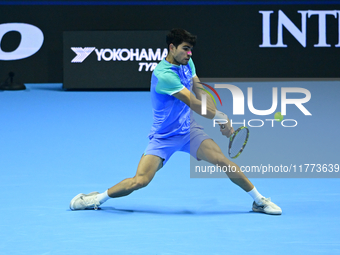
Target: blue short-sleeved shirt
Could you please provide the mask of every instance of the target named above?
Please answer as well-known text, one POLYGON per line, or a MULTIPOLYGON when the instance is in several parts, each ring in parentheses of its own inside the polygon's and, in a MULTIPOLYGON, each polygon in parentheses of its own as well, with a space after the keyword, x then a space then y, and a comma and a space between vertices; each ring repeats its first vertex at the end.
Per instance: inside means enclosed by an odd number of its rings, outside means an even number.
POLYGON ((191 58, 187 65, 179 65, 181 66, 174 65, 163 59, 156 67, 153 72, 151 80, 151 98, 153 110, 153 115, 154 121, 151 130, 149 134, 149 138, 165 138, 176 135, 182 135, 190 132, 190 108, 183 102, 172 95, 182 90, 184 87, 190 90, 192 85, 192 79, 196 74, 195 67, 191 58))

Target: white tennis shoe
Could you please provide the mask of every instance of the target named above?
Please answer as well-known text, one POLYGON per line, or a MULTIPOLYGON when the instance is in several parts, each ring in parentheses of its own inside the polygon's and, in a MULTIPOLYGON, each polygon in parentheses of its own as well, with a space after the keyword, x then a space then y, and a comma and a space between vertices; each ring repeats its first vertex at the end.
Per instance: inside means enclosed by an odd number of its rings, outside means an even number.
POLYGON ((255 212, 260 212, 273 215, 281 215, 282 213, 282 212, 281 208, 272 202, 270 198, 263 198, 265 197, 261 198, 261 204, 257 204, 254 200, 252 210, 255 212))
POLYGON ((101 204, 96 198, 97 195, 101 193, 97 192, 92 192, 88 194, 86 194, 80 193, 71 200, 70 205, 70 209, 73 210, 78 210, 93 209, 97 210, 101 204))

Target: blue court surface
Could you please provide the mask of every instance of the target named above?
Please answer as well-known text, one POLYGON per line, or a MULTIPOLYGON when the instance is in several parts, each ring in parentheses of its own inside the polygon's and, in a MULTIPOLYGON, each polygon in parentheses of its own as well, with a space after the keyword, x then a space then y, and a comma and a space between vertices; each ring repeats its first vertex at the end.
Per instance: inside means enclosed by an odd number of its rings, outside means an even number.
MULTIPOLYGON (((63 91, 60 84, 28 84, 25 91, 0 91, 1 142, 0 153, 0 193, 1 197, 0 218, 0 254, 32 254, 36 255, 73 254, 164 254, 203 254, 340 254, 340 178, 251 178, 252 182, 263 195, 269 197, 283 209, 282 216, 272 216, 251 212, 252 198, 225 178, 190 178, 190 156, 181 152, 174 155, 148 186, 126 197, 107 201, 100 210, 70 211, 69 202, 77 193, 102 192, 123 179, 134 175, 140 158, 148 142, 147 135, 153 122, 149 92, 79 92, 63 91)), ((329 119, 327 130, 321 129, 309 138, 317 143, 324 135, 330 143, 339 140, 337 126, 329 119)), ((242 158, 248 161, 255 160, 250 150, 265 150, 267 144, 274 138, 268 135, 268 140, 256 138, 256 131, 251 130, 254 141, 260 140, 261 144, 257 148, 250 144, 242 158)), ((315 146, 313 151, 327 154, 327 148, 315 146)), ((326 163, 340 163, 338 156, 326 163)), ((274 156, 272 147, 267 157, 274 156)), ((337 105, 334 110, 334 118, 339 109, 337 105)), ((236 163, 243 162, 241 157, 236 163)), ((218 138, 214 138, 219 145, 218 138)))

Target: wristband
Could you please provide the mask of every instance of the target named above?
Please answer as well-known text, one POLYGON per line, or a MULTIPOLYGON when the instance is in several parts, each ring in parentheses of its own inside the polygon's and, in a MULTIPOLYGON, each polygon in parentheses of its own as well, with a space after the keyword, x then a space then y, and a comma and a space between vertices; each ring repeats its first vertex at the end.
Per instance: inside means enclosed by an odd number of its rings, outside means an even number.
POLYGON ((216 112, 214 118, 215 119, 223 119, 228 120, 228 116, 222 112, 217 110, 216 108, 216 112))

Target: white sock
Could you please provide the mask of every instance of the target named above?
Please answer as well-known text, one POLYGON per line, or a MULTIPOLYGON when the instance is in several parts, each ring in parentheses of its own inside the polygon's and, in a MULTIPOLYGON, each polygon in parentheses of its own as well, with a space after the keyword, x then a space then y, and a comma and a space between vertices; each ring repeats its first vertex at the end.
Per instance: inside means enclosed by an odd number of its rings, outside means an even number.
POLYGON ((97 198, 97 199, 101 204, 107 201, 110 197, 108 195, 108 190, 106 190, 106 191, 100 194, 98 194, 96 198, 97 198))
POLYGON ((254 187, 251 191, 247 192, 253 199, 254 200, 256 204, 260 205, 262 204, 261 199, 262 198, 264 197, 257 191, 256 187, 254 187))

